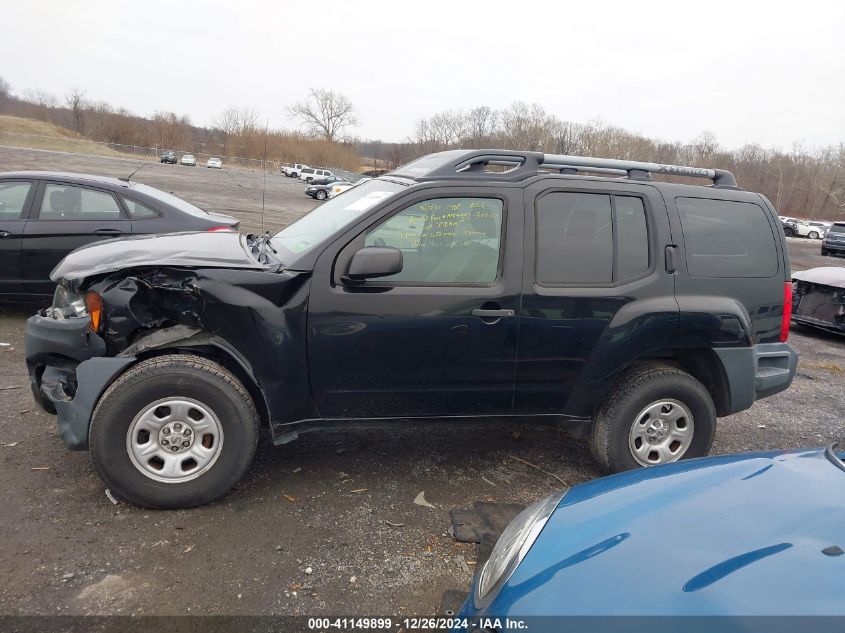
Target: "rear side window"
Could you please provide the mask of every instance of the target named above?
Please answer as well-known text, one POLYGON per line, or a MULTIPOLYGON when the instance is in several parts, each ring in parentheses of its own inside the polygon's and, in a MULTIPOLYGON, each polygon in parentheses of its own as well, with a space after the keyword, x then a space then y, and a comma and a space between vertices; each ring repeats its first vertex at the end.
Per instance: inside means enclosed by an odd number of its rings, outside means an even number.
POLYGON ((775 276, 778 269, 777 252, 774 235, 763 208, 752 203, 693 198, 677 198, 676 202, 682 225, 685 244, 687 268, 690 276, 723 278, 754 277, 762 278, 775 276))
POLYGON ((136 220, 148 219, 152 218, 159 217, 159 213, 153 209, 141 203, 131 199, 123 198, 123 201, 128 211, 131 219, 136 220))
POLYGON ((583 284, 606 284, 633 278, 646 272, 649 268, 650 257, 647 225, 644 205, 639 197, 601 194, 566 192, 552 192, 537 201, 537 241, 536 278, 539 283, 550 285, 583 284))
POLYGON ((39 216, 40 220, 121 220, 122 218, 118 204, 113 195, 106 192, 70 185, 48 184, 45 188, 39 216))
POLYGON ((23 213, 26 201, 32 185, 30 182, 0 182, 0 220, 16 220, 21 218, 23 213))
POLYGON ((632 278, 646 271, 649 267, 649 244, 644 205, 640 198, 628 196, 614 196, 616 215, 617 245, 616 280, 622 280, 632 278))

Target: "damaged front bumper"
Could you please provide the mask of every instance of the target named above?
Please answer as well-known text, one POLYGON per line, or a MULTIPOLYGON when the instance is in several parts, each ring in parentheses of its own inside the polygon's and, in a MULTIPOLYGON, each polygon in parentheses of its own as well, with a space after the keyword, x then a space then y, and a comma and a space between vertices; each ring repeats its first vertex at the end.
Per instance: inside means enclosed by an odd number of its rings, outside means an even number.
POLYGON ((25 335, 26 360, 32 392, 35 399, 46 411, 57 413, 59 433, 67 448, 85 451, 88 447, 88 430, 93 410, 102 392, 123 369, 135 361, 135 356, 106 357, 106 342, 88 327, 89 319, 85 317, 55 319, 42 312, 27 320, 25 335))

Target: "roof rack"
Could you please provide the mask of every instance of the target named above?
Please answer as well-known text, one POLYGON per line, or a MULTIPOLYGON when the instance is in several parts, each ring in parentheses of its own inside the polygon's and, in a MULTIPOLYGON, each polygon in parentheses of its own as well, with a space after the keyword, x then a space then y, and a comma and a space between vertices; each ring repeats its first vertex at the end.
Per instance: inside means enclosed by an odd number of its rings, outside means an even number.
POLYGON ((419 181, 472 178, 517 181, 536 175, 542 170, 554 170, 564 174, 574 174, 578 172, 617 176, 633 180, 651 180, 653 174, 709 179, 715 187, 728 188, 738 188, 733 174, 726 170, 662 164, 650 162, 550 154, 538 152, 520 152, 504 150, 450 150, 425 156, 395 170, 392 174, 415 179, 419 181), (490 165, 506 167, 501 171, 488 171, 490 165))

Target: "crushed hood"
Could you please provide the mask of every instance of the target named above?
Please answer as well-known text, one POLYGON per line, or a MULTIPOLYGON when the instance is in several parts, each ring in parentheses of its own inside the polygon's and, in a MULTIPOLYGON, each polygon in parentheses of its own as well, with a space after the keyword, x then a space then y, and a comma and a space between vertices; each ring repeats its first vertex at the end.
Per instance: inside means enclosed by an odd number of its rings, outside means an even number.
POLYGON ((249 252, 244 234, 226 231, 214 232, 198 232, 137 236, 97 242, 82 247, 68 254, 51 273, 50 278, 57 283, 61 280, 72 281, 129 268, 145 266, 210 267, 249 269, 266 269, 249 252))
POLYGON ((794 280, 840 288, 845 288, 845 268, 841 267, 819 267, 792 273, 793 280, 794 280))

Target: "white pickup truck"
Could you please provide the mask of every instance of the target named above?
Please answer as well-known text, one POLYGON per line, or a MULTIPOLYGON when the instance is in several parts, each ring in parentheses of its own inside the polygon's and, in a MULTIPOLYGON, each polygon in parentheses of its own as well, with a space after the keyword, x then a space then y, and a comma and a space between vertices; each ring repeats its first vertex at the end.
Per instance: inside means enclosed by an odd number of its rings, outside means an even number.
POLYGON ((291 165, 290 164, 286 164, 281 167, 281 172, 285 174, 288 177, 299 178, 303 168, 307 167, 307 165, 303 164, 296 163, 291 165))

